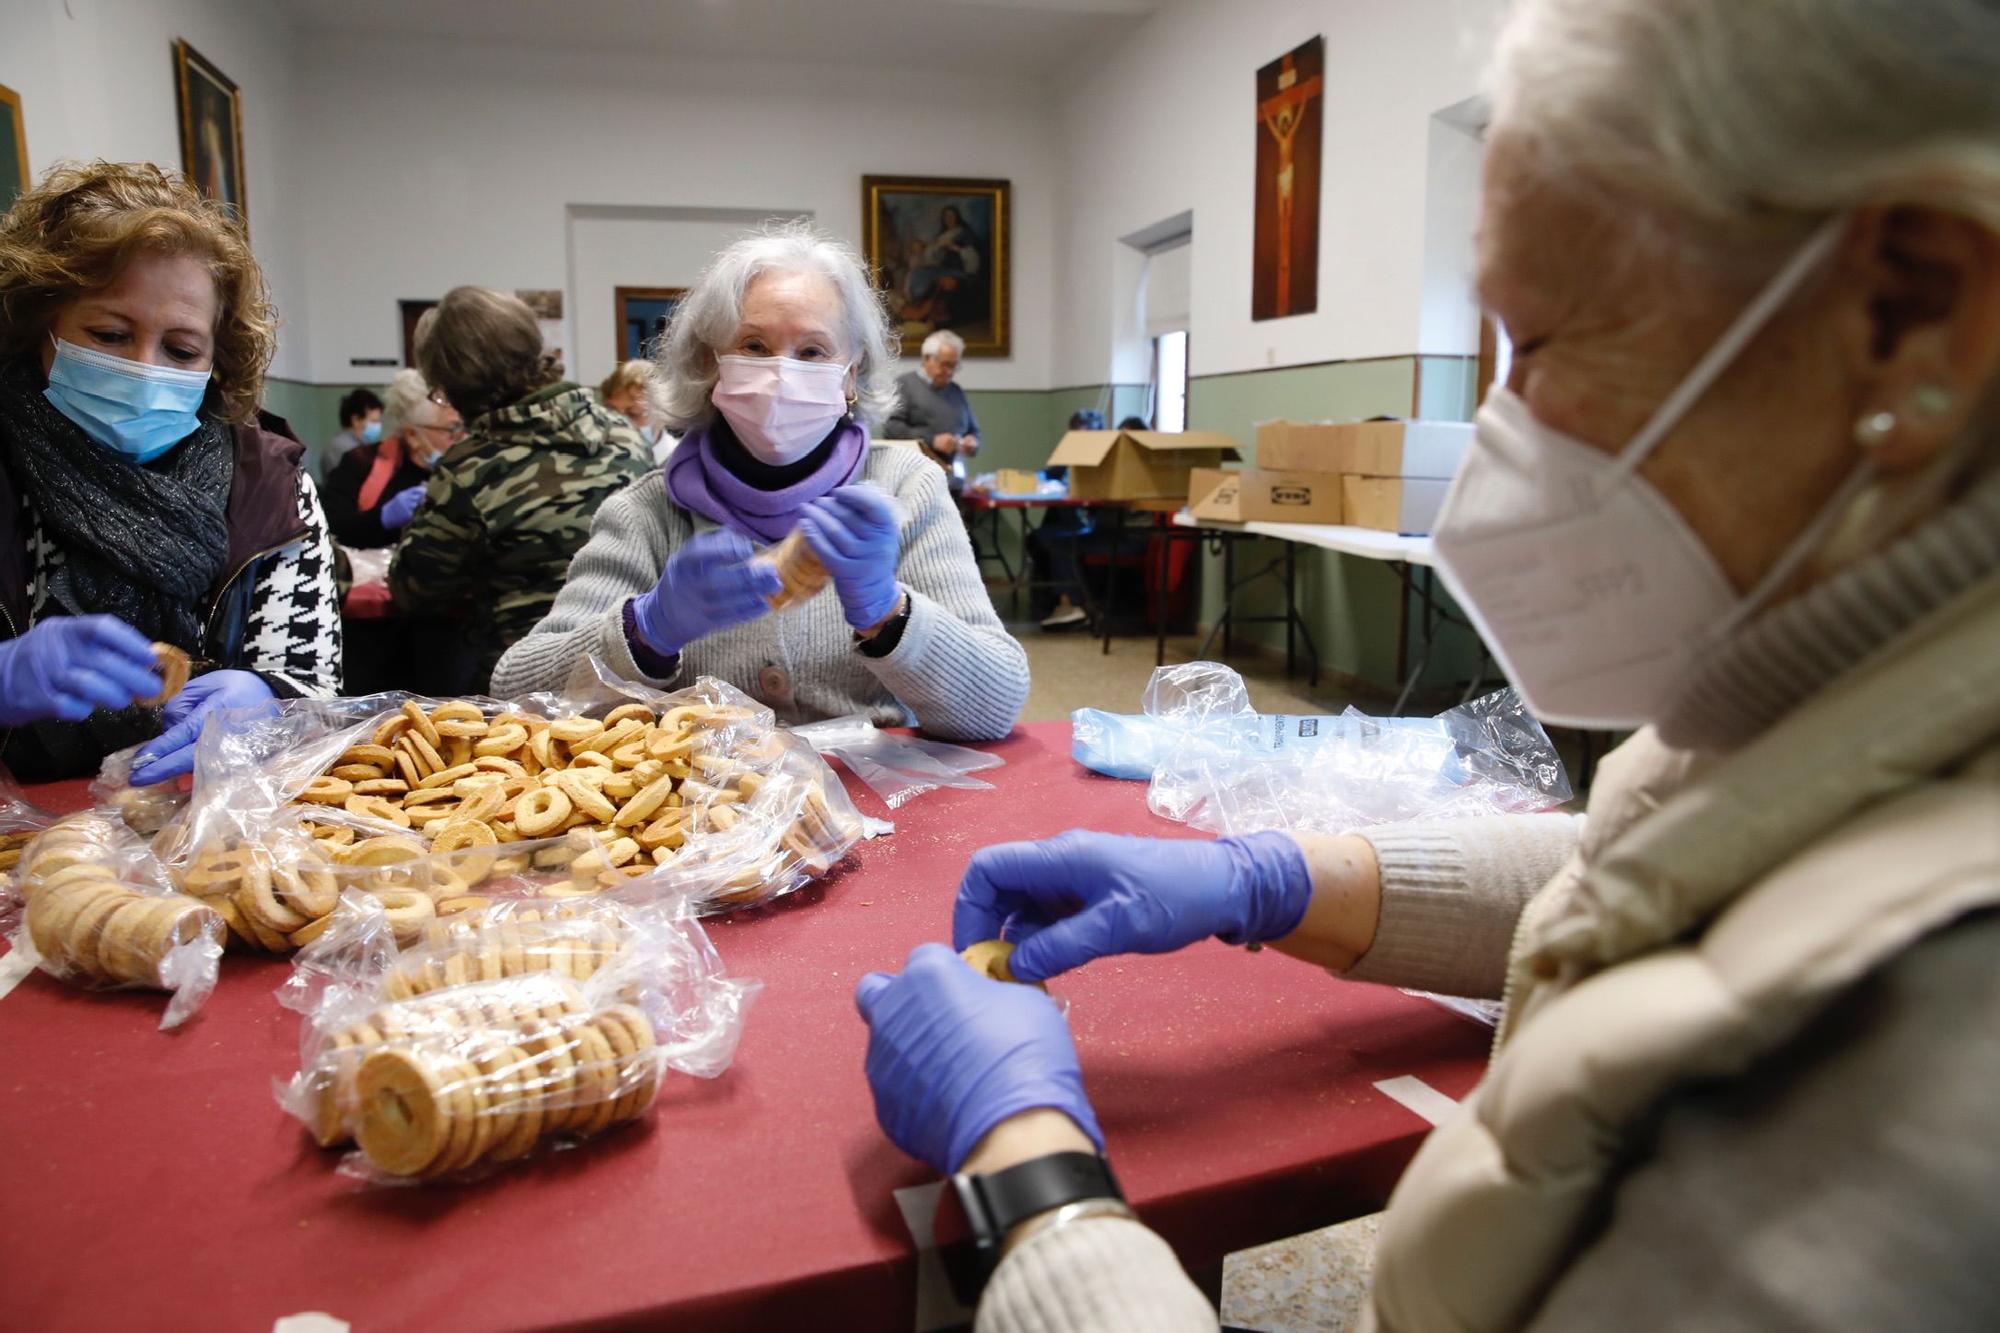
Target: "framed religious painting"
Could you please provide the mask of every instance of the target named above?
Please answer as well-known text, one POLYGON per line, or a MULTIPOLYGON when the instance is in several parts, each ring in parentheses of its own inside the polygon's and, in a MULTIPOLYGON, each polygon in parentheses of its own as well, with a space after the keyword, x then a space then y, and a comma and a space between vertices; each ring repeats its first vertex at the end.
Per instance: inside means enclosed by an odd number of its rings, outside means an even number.
POLYGON ((616 286, 613 291, 617 329, 615 345, 619 361, 647 358, 651 355, 655 341, 665 330, 687 289, 682 287, 616 286))
POLYGON ((30 179, 20 95, 6 85, 0 85, 0 212, 6 211, 17 197, 30 187, 30 179))
POLYGON ((1256 71, 1256 134, 1252 319, 1258 321, 1308 313, 1317 309, 1320 181, 1324 90, 1324 38, 1315 37, 1256 71))
POLYGON ((1003 180, 870 176, 863 177, 865 251, 901 336, 903 353, 913 355, 930 332, 947 328, 965 339, 967 356, 1004 357, 1011 354, 1009 227, 1010 182, 1003 180))
POLYGON ((241 94, 237 84, 183 40, 175 39, 173 49, 183 170, 199 191, 230 206, 248 234, 248 221, 242 135, 241 94))

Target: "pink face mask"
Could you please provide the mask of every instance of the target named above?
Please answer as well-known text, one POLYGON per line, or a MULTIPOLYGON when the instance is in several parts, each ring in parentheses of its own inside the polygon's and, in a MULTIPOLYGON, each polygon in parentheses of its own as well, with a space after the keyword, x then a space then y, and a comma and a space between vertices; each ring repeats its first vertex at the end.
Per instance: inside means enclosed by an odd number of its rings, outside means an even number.
POLYGON ((811 362, 785 357, 726 355, 718 357, 718 379, 710 399, 749 453, 763 463, 779 467, 799 460, 819 444, 847 411, 846 365, 832 362, 811 362))

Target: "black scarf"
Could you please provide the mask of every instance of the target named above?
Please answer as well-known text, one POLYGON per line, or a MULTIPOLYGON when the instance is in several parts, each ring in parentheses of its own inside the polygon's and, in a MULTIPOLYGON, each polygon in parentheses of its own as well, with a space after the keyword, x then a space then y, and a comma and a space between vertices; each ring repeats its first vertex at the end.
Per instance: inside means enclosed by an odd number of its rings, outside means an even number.
POLYGON ((228 541, 226 510, 233 469, 231 430, 225 423, 204 419, 190 436, 157 459, 139 466, 92 440, 43 396, 41 376, 30 363, 17 363, 0 372, 0 439, 9 471, 64 561, 47 588, 48 599, 69 614, 114 614, 148 636, 200 655, 203 601, 222 576, 228 541))

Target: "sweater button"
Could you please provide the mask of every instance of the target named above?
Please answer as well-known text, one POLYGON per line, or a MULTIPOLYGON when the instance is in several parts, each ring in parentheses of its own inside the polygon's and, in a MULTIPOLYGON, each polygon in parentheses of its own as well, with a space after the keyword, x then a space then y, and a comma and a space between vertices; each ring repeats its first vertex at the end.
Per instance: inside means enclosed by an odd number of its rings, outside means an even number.
POLYGON ((1530 959, 1530 973, 1539 980, 1547 981, 1555 979, 1559 972, 1559 965, 1556 959, 1544 953, 1538 953, 1530 959))
POLYGON ((760 694, 767 699, 778 700, 789 699, 791 691, 791 685, 789 673, 777 665, 767 665, 760 670, 758 680, 760 694))

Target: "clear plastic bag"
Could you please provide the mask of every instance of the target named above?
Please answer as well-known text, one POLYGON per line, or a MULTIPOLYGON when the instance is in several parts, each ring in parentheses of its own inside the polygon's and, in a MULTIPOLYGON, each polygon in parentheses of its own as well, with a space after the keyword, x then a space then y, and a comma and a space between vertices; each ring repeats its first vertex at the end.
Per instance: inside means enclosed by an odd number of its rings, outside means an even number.
POLYGON ((149 786, 134 787, 131 783, 131 774, 140 746, 133 746, 106 756, 88 790, 94 805, 115 810, 133 831, 148 836, 158 833, 176 818, 185 807, 188 799, 187 791, 177 779, 149 786))
POLYGON ((1195 663, 1156 670, 1145 696, 1146 717, 1173 734, 1161 740, 1148 794, 1149 808, 1162 816, 1225 835, 1277 828, 1296 832, 1339 833, 1359 826, 1403 820, 1546 810, 1569 800, 1572 790, 1548 735, 1510 688, 1428 719, 1377 718, 1350 709, 1336 717, 1300 717, 1254 713, 1240 677, 1215 663, 1195 663))
POLYGON ((32 948, 42 970, 61 980, 88 989, 138 988, 164 990, 172 994, 160 1026, 172 1029, 198 1010, 214 988, 223 946, 224 920, 203 904, 170 888, 155 857, 136 835, 108 812, 89 812, 60 819, 28 845, 22 857, 17 886, 24 908, 10 942, 14 949, 32 948))
POLYGON ((195 795, 185 814, 159 841, 174 882, 217 908, 242 944, 284 953, 318 937, 343 892, 359 889, 377 899, 406 943, 437 917, 512 897, 568 898, 622 890, 683 895, 707 911, 733 910, 788 893, 831 870, 862 835, 862 819, 822 759, 777 727, 771 713, 725 684, 709 679, 665 695, 601 676, 601 688, 585 695, 433 701, 392 694, 353 699, 287 701, 274 712, 205 731, 197 747, 195 795))
POLYGON ((921 794, 945 787, 966 790, 991 790, 991 784, 969 775, 1005 764, 999 756, 925 738, 894 735, 881 731, 864 717, 852 715, 795 726, 791 733, 808 742, 822 755, 834 756, 881 797, 892 810, 921 794))
POLYGON ((12 880, 25 848, 37 834, 55 822, 56 816, 34 805, 4 768, 0 768, 0 929, 10 928, 13 914, 20 904, 11 891, 12 880))
POLYGON ((279 1101, 324 1148, 355 1143, 341 1170, 379 1184, 476 1177, 545 1148, 568 1146, 644 1115, 668 1070, 715 1078, 730 1065, 756 983, 725 978, 713 950, 683 898, 641 904, 600 897, 554 904, 504 903, 432 924, 413 945, 400 946, 380 907, 361 895, 347 896, 331 929, 301 953, 280 998, 304 1014, 300 1071, 277 1089, 279 1101))

